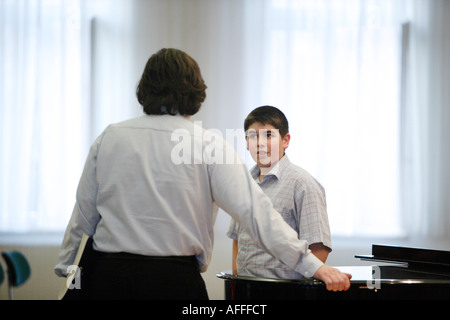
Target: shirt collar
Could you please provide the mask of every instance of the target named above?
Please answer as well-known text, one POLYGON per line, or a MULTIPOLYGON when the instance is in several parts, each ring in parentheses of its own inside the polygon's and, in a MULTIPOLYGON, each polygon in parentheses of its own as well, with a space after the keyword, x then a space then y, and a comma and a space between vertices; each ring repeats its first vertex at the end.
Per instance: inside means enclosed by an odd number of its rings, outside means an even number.
MULTIPOLYGON (((278 180, 282 177, 283 173, 290 163, 290 161, 287 155, 285 154, 271 170, 266 176, 273 176, 277 178, 278 180)), ((250 172, 252 176, 255 180, 259 178, 260 172, 260 168, 256 164, 250 171, 250 172)))

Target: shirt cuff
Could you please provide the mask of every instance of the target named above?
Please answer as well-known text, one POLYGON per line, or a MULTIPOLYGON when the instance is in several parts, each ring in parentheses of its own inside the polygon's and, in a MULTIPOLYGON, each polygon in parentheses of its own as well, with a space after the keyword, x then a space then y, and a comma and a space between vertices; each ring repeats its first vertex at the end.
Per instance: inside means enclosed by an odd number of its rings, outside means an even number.
POLYGON ((324 265, 324 263, 319 259, 308 249, 307 253, 303 255, 301 257, 295 270, 296 271, 300 273, 304 276, 308 278, 312 278, 318 269, 324 265))
POLYGON ((236 232, 232 232, 228 231, 226 235, 231 239, 234 240, 238 240, 238 237, 236 232))

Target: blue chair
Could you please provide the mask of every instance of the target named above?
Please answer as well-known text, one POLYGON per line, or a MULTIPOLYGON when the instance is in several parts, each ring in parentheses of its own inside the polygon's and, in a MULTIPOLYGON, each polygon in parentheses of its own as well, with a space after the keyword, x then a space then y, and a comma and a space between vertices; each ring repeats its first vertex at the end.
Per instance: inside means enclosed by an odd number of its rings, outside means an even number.
POLYGON ((4 279, 4 271, 2 266, 0 263, 0 285, 3 283, 4 279))
POLYGON ((7 267, 8 285, 9 293, 9 297, 12 301, 13 297, 13 287, 17 287, 21 285, 29 279, 31 272, 30 266, 25 256, 21 253, 17 251, 6 251, 2 252, 2 256, 6 263, 7 267))

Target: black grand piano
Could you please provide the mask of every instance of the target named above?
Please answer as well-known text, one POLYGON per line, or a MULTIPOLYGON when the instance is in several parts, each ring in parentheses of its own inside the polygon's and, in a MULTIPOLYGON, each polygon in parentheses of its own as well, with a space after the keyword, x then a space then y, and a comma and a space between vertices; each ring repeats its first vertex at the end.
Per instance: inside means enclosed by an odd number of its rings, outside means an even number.
POLYGON ((300 280, 269 279, 234 275, 229 272, 222 272, 216 276, 223 279, 225 284, 225 300, 298 300, 302 299, 311 300, 343 300, 350 299, 373 300, 423 299, 442 300, 450 300, 450 251, 446 251, 382 245, 372 245, 372 255, 357 255, 356 258, 374 262, 374 265, 366 266, 338 267, 341 271, 351 273, 352 277, 350 290, 338 292, 328 291, 322 281, 314 279, 300 280))

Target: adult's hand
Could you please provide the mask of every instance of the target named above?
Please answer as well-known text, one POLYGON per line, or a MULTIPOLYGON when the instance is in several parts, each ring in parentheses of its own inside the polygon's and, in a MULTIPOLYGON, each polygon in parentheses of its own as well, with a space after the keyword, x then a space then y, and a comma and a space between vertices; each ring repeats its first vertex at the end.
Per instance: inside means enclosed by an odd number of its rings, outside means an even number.
POLYGON ((344 273, 335 268, 331 267, 327 265, 324 265, 318 269, 313 277, 325 282, 327 290, 334 291, 344 291, 350 289, 350 284, 351 274, 344 273))

